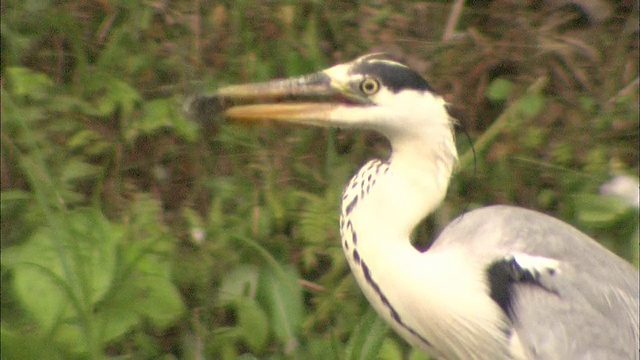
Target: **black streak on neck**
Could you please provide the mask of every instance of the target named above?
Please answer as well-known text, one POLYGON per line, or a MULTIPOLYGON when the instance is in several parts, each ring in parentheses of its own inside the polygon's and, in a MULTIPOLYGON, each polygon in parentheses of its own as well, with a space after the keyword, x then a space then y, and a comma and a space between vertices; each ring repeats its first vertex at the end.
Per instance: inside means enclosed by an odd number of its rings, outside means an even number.
POLYGON ((432 347, 431 343, 425 338, 412 328, 403 322, 399 314, 391 304, 386 296, 382 291, 377 283, 373 279, 369 269, 364 260, 365 259, 361 259, 360 264, 366 280, 367 282, 374 290, 379 297, 384 306, 388 308, 390 312, 392 318, 400 325, 427 345, 427 346, 432 347))

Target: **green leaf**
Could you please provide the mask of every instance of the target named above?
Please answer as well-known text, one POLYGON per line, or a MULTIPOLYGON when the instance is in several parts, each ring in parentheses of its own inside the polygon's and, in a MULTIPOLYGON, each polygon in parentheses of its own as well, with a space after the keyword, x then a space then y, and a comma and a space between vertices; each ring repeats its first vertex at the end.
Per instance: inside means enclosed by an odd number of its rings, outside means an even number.
POLYGON ((7 248, 2 251, 2 265, 13 269, 13 288, 20 303, 38 322, 44 331, 51 331, 57 324, 59 319, 70 312, 70 303, 61 284, 64 284, 61 267, 56 254, 49 238, 44 232, 40 231, 30 239, 28 243, 20 248, 7 248))
POLYGON ((2 249, 2 264, 14 271, 14 287, 21 304, 34 316, 45 330, 53 328, 62 321, 69 321, 80 311, 71 299, 76 297, 82 304, 94 304, 102 299, 112 284, 116 263, 116 246, 122 233, 118 228, 113 226, 97 211, 89 209, 81 209, 66 213, 67 219, 62 223, 68 227, 55 233, 48 228, 41 228, 23 245, 2 249), (55 234, 63 234, 57 238, 55 234))
POLYGON ((143 258, 128 264, 134 267, 114 285, 114 291, 101 303, 95 316, 95 321, 100 324, 101 338, 103 342, 111 341, 121 336, 138 324, 141 318, 146 318, 157 328, 162 329, 173 324, 184 311, 184 305, 180 294, 171 281, 169 273, 166 269, 168 265, 159 257, 152 254, 156 249, 148 248, 150 253, 142 254, 143 258))
POLYGON ((9 190, 7 191, 2 191, 0 197, 0 215, 3 220, 6 218, 11 218, 21 211, 19 209, 26 205, 32 198, 32 194, 26 191, 20 190, 9 190))
POLYGON ((606 228, 611 226, 619 219, 627 213, 629 206, 616 196, 608 196, 596 194, 589 194, 585 193, 572 196, 574 202, 578 220, 588 226, 606 228))
POLYGON ((518 101, 519 110, 526 116, 535 116, 543 110, 546 100, 544 96, 538 93, 532 93, 530 94, 526 94, 521 98, 518 101))
POLYGON ((506 100, 510 94, 512 90, 513 84, 509 80, 501 78, 497 78, 492 81, 488 87, 486 94, 487 98, 493 101, 498 102, 506 100))
POLYGON ((76 268, 83 273, 78 275, 79 279, 86 276, 90 287, 88 294, 91 296, 90 303, 94 304, 101 300, 110 287, 114 278, 117 261, 116 257, 117 245, 122 241, 123 231, 121 226, 111 223, 97 208, 87 208, 74 211, 67 215, 71 226, 74 245, 78 247, 78 252, 73 253, 74 259, 78 263, 76 268))
POLYGON ((69 148, 73 150, 77 150, 90 145, 95 142, 101 141, 101 136, 96 132, 92 130, 88 130, 80 130, 71 135, 66 144, 69 148))
POLYGON ((168 128, 172 128, 184 139, 188 141, 194 141, 198 135, 198 126, 195 122, 187 120, 178 109, 173 99, 155 99, 147 101, 142 104, 142 109, 140 118, 136 122, 131 122, 129 127, 126 132, 126 138, 131 141, 143 134, 150 134, 168 128))
POLYGON ((297 275, 291 268, 281 268, 275 269, 271 266, 263 269, 260 275, 260 285, 261 290, 269 309, 272 327, 277 338, 284 345, 286 354, 290 355, 298 348, 298 334, 303 318, 303 310, 302 293, 297 281, 297 275))
POLYGON ((184 311, 184 307, 180 293, 178 291, 168 278, 156 276, 141 276, 136 282, 138 296, 135 300, 137 310, 151 321, 157 328, 164 328, 172 324, 184 311))
POLYGON ((11 67, 6 70, 7 74, 8 82, 14 94, 38 100, 41 100, 49 97, 54 84, 53 80, 46 75, 23 67, 11 67))
POLYGON ((379 353, 386 335, 388 331, 388 327, 382 318, 380 318, 373 309, 368 309, 367 313, 363 316, 349 340, 346 352, 345 359, 350 360, 363 360, 376 358, 379 353))
MULTIPOLYGON (((152 281, 147 279, 150 276, 140 273, 139 268, 130 272, 128 276, 119 279, 114 286, 114 291, 100 304, 96 313, 94 319, 100 332, 100 338, 104 344, 122 336, 139 323, 142 317, 149 317, 148 314, 156 310, 155 308, 144 308, 150 306, 155 306, 153 300, 149 301, 148 298, 158 296, 157 292, 148 289, 153 286, 147 284, 152 281)), ((164 311, 160 307, 157 311, 164 311)))
POLYGON ((241 297, 236 300, 236 305, 238 320, 238 326, 241 330, 244 341, 253 352, 262 352, 266 345, 269 333, 269 325, 267 315, 260 307, 256 301, 247 297, 241 297))
POLYGON ((257 290, 259 274, 259 269, 256 265, 243 264, 233 269, 230 273, 225 276, 219 289, 218 298, 219 305, 222 306, 233 303, 237 298, 244 297, 254 298, 257 290))
POLYGON ((35 320, 39 327, 36 331, 53 334, 46 342, 50 345, 52 340, 71 353, 95 353, 100 345, 94 321, 94 308, 105 296, 112 285, 116 263, 116 247, 123 233, 120 228, 109 223, 99 211, 94 209, 81 209, 63 212, 50 209, 50 218, 59 219, 51 222, 59 226, 53 230, 52 225, 39 228, 23 245, 2 249, 2 264, 13 272, 13 288, 19 303, 35 320))
MULTIPOLYGON (((86 336, 87 328, 78 322, 65 321, 60 323, 60 324, 55 330, 55 343, 59 344, 66 351, 71 353, 80 354, 87 352, 87 346, 86 342, 82 341, 86 336)), ((88 327, 92 328, 93 323, 88 327)))
POLYGON ((66 163, 62 171, 61 176, 62 181, 66 183, 67 182, 81 180, 89 178, 93 178, 100 173, 102 169, 99 167, 82 161, 78 159, 69 159, 66 163))
POLYGON ((142 106, 142 113, 140 117, 137 121, 131 123, 131 127, 129 131, 128 138, 138 133, 147 134, 152 133, 166 127, 171 126, 171 115, 172 117, 171 105, 167 100, 163 99, 147 100, 142 106))
POLYGON ((422 351, 417 348, 413 348, 410 353, 409 356, 409 360, 430 360, 431 358, 422 351))
POLYGON ((88 107, 84 110, 95 116, 110 116, 118 109, 122 111, 122 116, 126 118, 131 116, 134 109, 142 99, 140 92, 121 78, 105 72, 98 72, 89 73, 84 79, 85 89, 90 97, 94 97, 93 108, 88 107))
POLYGON ((119 286, 119 295, 115 301, 111 299, 100 306, 99 310, 95 315, 94 319, 100 332, 100 338, 103 343, 107 343, 125 335, 129 331, 140 321, 140 318, 135 310, 135 302, 130 300, 137 296, 134 286, 119 286))
POLYGON ((398 343, 393 338, 387 337, 383 342, 381 347, 378 353, 377 358, 379 360, 399 360, 403 359, 402 351, 398 343))
POLYGON ((61 353, 60 350, 45 339, 32 332, 28 332, 26 337, 24 332, 8 329, 3 325, 0 330, 0 352, 2 355, 2 359, 31 359, 54 360, 61 360, 65 358, 61 353))

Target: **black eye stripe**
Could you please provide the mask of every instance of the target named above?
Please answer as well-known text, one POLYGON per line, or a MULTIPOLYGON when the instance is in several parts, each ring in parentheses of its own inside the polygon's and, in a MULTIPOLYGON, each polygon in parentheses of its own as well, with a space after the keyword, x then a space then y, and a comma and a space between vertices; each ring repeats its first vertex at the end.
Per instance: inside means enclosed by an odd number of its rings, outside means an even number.
POLYGON ((408 89, 423 91, 433 91, 427 81, 418 73, 402 65, 388 61, 374 61, 364 61, 356 65, 356 66, 351 72, 355 74, 361 74, 372 78, 379 79, 380 83, 389 88, 392 92, 397 93, 403 90, 408 89))

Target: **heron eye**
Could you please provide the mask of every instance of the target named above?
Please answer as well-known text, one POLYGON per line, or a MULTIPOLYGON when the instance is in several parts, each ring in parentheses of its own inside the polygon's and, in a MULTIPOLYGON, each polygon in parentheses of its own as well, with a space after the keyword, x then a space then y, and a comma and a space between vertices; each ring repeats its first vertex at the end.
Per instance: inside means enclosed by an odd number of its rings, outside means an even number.
POLYGON ((375 79, 371 78, 365 78, 360 84, 360 89, 364 94, 368 95, 372 95, 378 92, 380 87, 380 86, 379 82, 375 79))

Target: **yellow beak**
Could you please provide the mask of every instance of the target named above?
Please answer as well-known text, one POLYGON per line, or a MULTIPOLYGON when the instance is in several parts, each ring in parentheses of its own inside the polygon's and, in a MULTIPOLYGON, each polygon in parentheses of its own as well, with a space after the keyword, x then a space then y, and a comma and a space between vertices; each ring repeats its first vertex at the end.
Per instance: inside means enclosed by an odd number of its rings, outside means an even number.
POLYGON ((235 85, 220 88, 213 95, 194 99, 189 106, 188 111, 192 117, 201 120, 210 120, 211 116, 221 115, 228 119, 250 121, 267 119, 320 126, 329 126, 328 120, 336 109, 365 104, 367 100, 354 96, 348 88, 334 81, 324 72, 319 72, 313 74, 295 78, 276 80, 262 83, 235 85))

